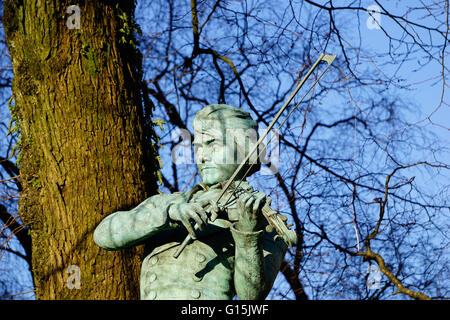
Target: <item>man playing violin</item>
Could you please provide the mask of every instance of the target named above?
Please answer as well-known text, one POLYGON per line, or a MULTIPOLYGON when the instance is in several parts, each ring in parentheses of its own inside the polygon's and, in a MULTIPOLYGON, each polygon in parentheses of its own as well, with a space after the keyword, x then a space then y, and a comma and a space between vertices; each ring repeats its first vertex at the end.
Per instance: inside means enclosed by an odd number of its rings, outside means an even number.
POLYGON ((212 209, 212 201, 217 198, 224 185, 240 165, 238 159, 244 157, 256 140, 257 124, 248 113, 238 108, 220 104, 213 104, 205 107, 196 114, 193 124, 195 136, 194 143, 197 166, 203 181, 186 192, 176 192, 172 194, 159 194, 148 198, 131 211, 118 211, 108 216, 99 224, 94 233, 94 242, 106 250, 117 250, 146 242, 147 253, 142 265, 140 283, 140 291, 141 299, 194 299, 221 300, 232 299, 236 294, 240 300, 264 299, 271 289, 287 248, 284 242, 274 240, 274 233, 265 232, 266 221, 261 212, 264 205, 268 205, 265 194, 255 190, 243 179, 243 174, 248 168, 252 174, 260 169, 260 164, 257 158, 236 176, 234 184, 239 184, 239 188, 230 188, 219 203, 220 211, 217 218, 212 222, 209 215, 212 209), (176 259, 172 256, 188 233, 193 239, 176 259), (246 131, 256 133, 243 136, 228 133, 246 131), (198 231, 193 225, 198 225, 198 231))

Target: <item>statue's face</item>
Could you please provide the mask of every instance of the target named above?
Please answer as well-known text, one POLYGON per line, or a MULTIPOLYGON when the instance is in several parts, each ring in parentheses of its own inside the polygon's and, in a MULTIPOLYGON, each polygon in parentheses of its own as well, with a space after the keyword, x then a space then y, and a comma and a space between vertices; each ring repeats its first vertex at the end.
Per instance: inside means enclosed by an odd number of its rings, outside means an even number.
MULTIPOLYGON (((208 185, 213 185, 229 179, 240 165, 235 159, 235 143, 231 142, 225 142, 224 137, 202 134, 196 131, 194 143, 196 162, 201 176, 204 183, 208 185)), ((239 175, 236 179, 240 178, 239 175)))

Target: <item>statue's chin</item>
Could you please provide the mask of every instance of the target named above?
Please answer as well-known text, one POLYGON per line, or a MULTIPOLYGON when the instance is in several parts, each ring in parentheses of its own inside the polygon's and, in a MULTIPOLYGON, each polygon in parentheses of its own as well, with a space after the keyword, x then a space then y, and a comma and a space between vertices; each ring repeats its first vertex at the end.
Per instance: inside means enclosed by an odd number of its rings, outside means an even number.
MULTIPOLYGON (((211 175, 203 174, 202 177, 202 181, 205 185, 210 186, 220 183, 221 183, 227 180, 231 177, 231 173, 230 175, 211 175)), ((241 176, 237 176, 234 180, 240 180, 241 178, 241 176)))
POLYGON ((203 179, 203 183, 207 185, 207 186, 211 186, 221 182, 223 181, 219 181, 215 179, 203 179))
POLYGON ((225 180, 227 180, 219 176, 214 175, 204 174, 202 177, 202 179, 203 183, 209 186, 211 186, 224 181, 225 180))

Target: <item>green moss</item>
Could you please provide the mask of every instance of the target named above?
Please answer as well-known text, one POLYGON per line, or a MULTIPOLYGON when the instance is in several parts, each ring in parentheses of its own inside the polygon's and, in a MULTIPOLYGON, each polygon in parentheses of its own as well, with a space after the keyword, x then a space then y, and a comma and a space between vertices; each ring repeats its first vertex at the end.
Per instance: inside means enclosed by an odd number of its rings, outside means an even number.
MULTIPOLYGON (((157 181, 158 185, 163 185, 161 169, 163 168, 163 165, 162 160, 158 153, 158 150, 163 148, 163 146, 158 136, 155 131, 155 127, 158 126, 163 132, 163 124, 165 124, 164 120, 157 119, 152 121, 150 132, 151 132, 151 144, 153 157, 156 159, 155 167, 154 169, 156 181, 157 181)), ((158 188, 158 193, 161 193, 159 189, 158 188)))
MULTIPOLYGON (((35 54, 33 50, 25 50, 23 60, 21 60, 15 72, 15 81, 19 88, 22 93, 27 96, 31 96, 36 95, 38 86, 36 82, 43 81, 44 77, 42 73, 42 64, 35 54)), ((25 42, 24 46, 31 46, 31 44, 25 42)))
POLYGON ((122 23, 122 25, 118 32, 122 33, 120 38, 119 43, 132 45, 131 46, 136 49, 137 45, 137 42, 135 34, 136 34, 142 35, 142 30, 141 30, 139 25, 135 22, 133 18, 129 16, 125 11, 118 15, 122 23))
POLYGON ((39 178, 37 177, 33 177, 30 182, 33 187, 40 188, 41 186, 41 182, 39 178))
POLYGON ((80 52, 82 56, 86 58, 86 64, 88 72, 91 76, 97 76, 99 72, 99 67, 98 58, 96 53, 94 49, 87 43, 83 43, 82 45, 81 52, 80 52))
POLYGON ((11 151, 10 158, 17 156, 16 161, 16 165, 19 166, 22 154, 23 145, 22 144, 22 138, 20 125, 19 121, 18 110, 16 106, 12 104, 13 96, 8 100, 8 105, 11 116, 8 128, 7 136, 9 135, 16 136, 17 140, 13 147, 11 151))

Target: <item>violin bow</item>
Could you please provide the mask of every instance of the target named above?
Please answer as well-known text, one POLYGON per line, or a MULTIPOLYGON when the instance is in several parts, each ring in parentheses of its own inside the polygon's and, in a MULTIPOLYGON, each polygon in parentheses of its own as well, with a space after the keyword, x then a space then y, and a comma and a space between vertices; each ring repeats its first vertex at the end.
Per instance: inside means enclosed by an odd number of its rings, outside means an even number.
MULTIPOLYGON (((319 57, 309 70, 283 105, 269 125, 239 166, 223 187, 219 195, 212 206, 214 208, 218 208, 219 202, 243 168, 257 150, 272 129, 290 104, 293 99, 313 72, 319 65, 322 62, 326 62, 327 66, 321 74, 317 78, 299 102, 292 109, 280 125, 276 131, 277 132, 304 99, 315 86, 326 72, 337 56, 321 53, 319 57)), ((173 255, 174 258, 177 258, 192 239, 191 235, 189 233, 173 255)), ((227 201, 227 203, 231 196, 237 189, 250 171, 253 164, 252 162, 249 167, 242 177, 238 184, 234 187, 234 191, 230 195, 227 201)), ((217 210, 212 210, 210 220, 213 222, 217 217, 217 210)), ((194 229, 198 230, 198 225, 195 223, 194 229)), ((261 153, 267 146, 267 144, 261 151, 261 153)))

